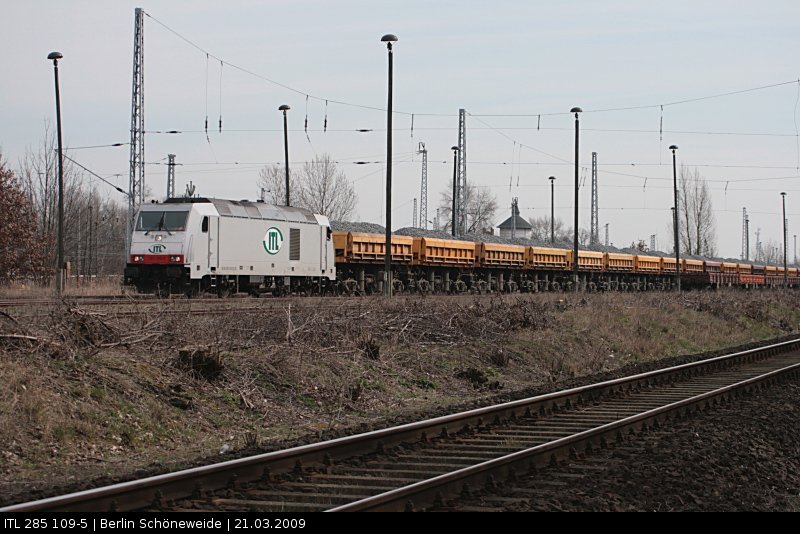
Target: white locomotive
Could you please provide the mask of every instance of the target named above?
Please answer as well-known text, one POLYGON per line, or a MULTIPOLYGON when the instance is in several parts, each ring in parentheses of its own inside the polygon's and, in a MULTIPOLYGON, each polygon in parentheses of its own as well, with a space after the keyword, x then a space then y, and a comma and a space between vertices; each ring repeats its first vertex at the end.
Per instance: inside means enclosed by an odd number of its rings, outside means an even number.
POLYGON ((132 232, 130 253, 125 271, 125 282, 144 292, 197 294, 206 290, 223 295, 236 292, 286 294, 293 293, 321 293, 332 288, 335 282, 336 272, 330 224, 326 216, 315 214, 305 209, 257 202, 199 198, 171 198, 164 202, 142 205, 137 215, 135 227, 132 232))

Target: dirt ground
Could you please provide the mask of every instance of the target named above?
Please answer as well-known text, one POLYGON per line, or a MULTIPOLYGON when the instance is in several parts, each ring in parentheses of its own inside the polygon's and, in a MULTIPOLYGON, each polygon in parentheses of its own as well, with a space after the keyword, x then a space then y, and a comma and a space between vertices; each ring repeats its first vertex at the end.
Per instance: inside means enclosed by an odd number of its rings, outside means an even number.
POLYGON ((673 294, 554 294, 412 299, 328 299, 322 304, 297 301, 261 309, 189 316, 172 302, 124 309, 69 305, 0 311, 0 505, 318 440, 553 390, 694 359, 712 351, 795 335, 800 329, 800 305, 795 295, 776 292, 719 292, 673 294))
POLYGON ((800 384, 796 379, 750 395, 738 403, 715 408, 668 425, 657 431, 633 438, 612 450, 599 451, 588 459, 573 466, 547 468, 513 486, 506 485, 501 491, 458 502, 456 509, 494 508, 504 511, 800 511, 800 384))

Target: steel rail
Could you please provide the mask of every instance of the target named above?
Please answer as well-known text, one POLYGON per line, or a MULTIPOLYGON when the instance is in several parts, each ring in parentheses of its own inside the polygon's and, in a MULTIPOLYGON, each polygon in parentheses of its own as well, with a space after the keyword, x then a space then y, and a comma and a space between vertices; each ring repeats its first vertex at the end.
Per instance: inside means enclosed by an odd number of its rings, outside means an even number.
MULTIPOLYGON (((326 465, 335 460, 383 450, 387 447, 405 442, 416 442, 438 433, 451 434, 475 425, 479 427, 487 422, 524 415, 555 412, 618 392, 630 392, 642 387, 661 384, 731 365, 763 359, 778 353, 800 348, 800 338, 766 346, 657 370, 565 390, 360 434, 180 471, 0 508, 0 512, 55 510, 71 510, 92 511, 110 509, 122 511, 146 507, 165 498, 176 499, 190 497, 201 485, 203 491, 211 491, 229 486, 233 480, 238 483, 269 479, 272 474, 290 471, 300 466, 313 464, 326 465)), ((475 475, 475 466, 459 471, 458 478, 475 475)), ((453 472, 437 477, 439 485, 450 482, 453 472)), ((508 456, 516 460, 522 452, 518 452, 508 456)), ((500 458, 485 463, 500 462, 500 458)))
POLYGON ((430 501, 441 500, 446 490, 455 495, 462 489, 464 484, 473 483, 477 487, 486 481, 489 476, 505 468, 511 470, 522 466, 523 470, 530 470, 532 461, 537 457, 545 457, 537 463, 541 465, 551 461, 552 455, 579 448, 595 441, 598 447, 600 438, 612 433, 618 433, 629 428, 638 426, 672 412, 690 407, 787 373, 800 371, 800 362, 695 396, 565 437, 416 483, 327 510, 331 512, 364 511, 399 511, 410 510, 409 503, 415 498, 426 498, 430 501))

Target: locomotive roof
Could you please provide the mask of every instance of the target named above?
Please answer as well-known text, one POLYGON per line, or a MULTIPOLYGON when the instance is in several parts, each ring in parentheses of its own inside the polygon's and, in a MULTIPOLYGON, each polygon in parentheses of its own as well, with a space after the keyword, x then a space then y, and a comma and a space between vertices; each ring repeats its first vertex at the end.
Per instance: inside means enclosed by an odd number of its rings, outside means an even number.
POLYGON ((306 209, 292 206, 280 206, 259 201, 255 202, 244 200, 239 201, 213 198, 191 197, 193 198, 171 198, 166 200, 164 204, 201 203, 212 203, 221 216, 259 219, 278 220, 293 222, 317 223, 317 220, 312 212, 306 209))

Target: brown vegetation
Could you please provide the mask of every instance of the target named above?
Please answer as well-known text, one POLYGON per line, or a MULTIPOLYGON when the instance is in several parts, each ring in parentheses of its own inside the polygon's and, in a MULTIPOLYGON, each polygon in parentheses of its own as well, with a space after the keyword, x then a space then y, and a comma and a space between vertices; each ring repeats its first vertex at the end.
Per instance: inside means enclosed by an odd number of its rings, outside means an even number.
POLYGON ((405 420, 415 411, 440 412, 470 400, 517 391, 670 356, 696 353, 797 332, 800 310, 795 294, 774 292, 718 292, 675 294, 538 295, 452 298, 299 300, 286 304, 264 301, 264 307, 210 315, 180 314, 174 303, 150 304, 134 315, 64 305, 27 311, 25 316, 0 313, 0 383, 4 384, 0 405, 0 449, 2 464, 0 495, 21 489, 65 484, 74 476, 126 473, 143 466, 192 460, 219 453, 220 447, 238 449, 364 423, 405 420))

